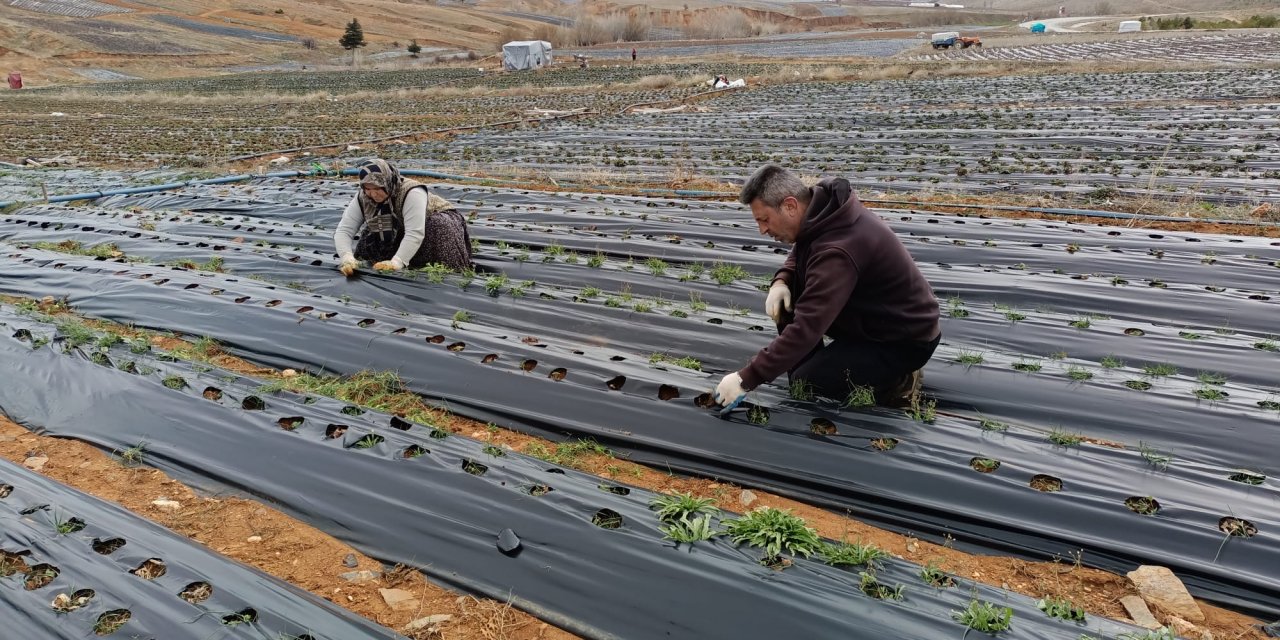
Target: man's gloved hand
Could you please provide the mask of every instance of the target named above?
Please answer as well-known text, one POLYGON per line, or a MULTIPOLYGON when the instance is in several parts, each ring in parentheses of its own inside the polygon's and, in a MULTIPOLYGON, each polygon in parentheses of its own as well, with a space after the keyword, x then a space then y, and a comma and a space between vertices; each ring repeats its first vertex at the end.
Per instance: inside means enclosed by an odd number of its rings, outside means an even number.
POLYGON ((383 261, 377 263, 373 265, 373 269, 380 271, 397 271, 403 269, 404 265, 398 259, 393 257, 391 260, 383 261))
POLYGON ((739 400, 746 395, 746 391, 742 385, 742 378, 736 371, 725 376, 717 386, 713 395, 713 399, 723 407, 727 407, 739 400))
POLYGON ((765 309, 766 314, 777 323, 781 323, 783 309, 790 313, 793 309, 791 292, 787 284, 781 280, 776 280, 770 287, 766 298, 765 309))
POLYGON ((358 261, 350 254, 341 257, 341 262, 338 270, 345 276, 351 277, 355 272, 359 265, 358 261))

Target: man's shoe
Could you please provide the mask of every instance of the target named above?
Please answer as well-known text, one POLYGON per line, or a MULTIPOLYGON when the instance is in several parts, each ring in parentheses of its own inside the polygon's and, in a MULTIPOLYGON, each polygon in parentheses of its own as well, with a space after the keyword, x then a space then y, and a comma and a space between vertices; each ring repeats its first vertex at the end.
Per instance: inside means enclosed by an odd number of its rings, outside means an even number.
POLYGON ((901 408, 915 406, 919 401, 923 380, 923 370, 916 370, 903 376, 897 383, 889 387, 879 395, 879 405, 894 408, 901 408))

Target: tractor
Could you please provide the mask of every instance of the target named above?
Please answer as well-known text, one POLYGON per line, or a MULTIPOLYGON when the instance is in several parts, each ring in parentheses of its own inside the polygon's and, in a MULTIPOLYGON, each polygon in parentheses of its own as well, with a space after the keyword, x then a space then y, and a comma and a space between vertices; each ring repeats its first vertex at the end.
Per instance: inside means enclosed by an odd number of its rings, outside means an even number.
POLYGON ((942 32, 933 34, 931 42, 934 49, 948 49, 953 46, 957 46, 961 48, 968 48, 972 46, 981 47, 982 45, 980 38, 976 37, 963 37, 957 32, 942 32))

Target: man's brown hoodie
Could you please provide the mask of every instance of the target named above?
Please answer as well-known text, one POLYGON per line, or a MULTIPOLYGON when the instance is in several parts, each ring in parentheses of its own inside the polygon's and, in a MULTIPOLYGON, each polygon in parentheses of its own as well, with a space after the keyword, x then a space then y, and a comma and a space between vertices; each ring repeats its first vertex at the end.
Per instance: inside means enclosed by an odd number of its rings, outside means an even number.
POLYGON ((900 240, 886 223, 860 203, 846 179, 827 179, 815 186, 795 245, 774 280, 784 280, 791 289, 795 320, 785 324, 778 337, 758 353, 740 373, 745 389, 752 389, 795 368, 826 335, 835 340, 882 342, 931 341, 940 334, 938 304, 929 284, 900 240))

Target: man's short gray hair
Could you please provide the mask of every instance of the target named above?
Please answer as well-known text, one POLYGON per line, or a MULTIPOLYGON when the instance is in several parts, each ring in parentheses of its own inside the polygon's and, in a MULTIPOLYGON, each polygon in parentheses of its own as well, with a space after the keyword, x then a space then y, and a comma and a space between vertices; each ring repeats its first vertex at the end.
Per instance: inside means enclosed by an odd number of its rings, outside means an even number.
POLYGON ((801 205, 807 205, 811 197, 811 191, 797 175, 776 164, 767 164, 758 169, 743 185, 739 199, 742 204, 749 205, 756 200, 769 207, 777 208, 788 197, 795 197, 801 205))

